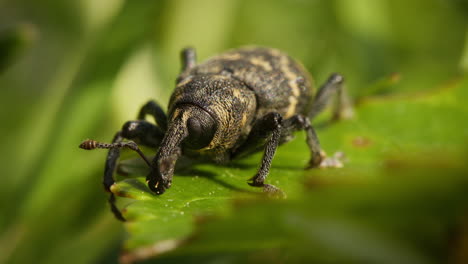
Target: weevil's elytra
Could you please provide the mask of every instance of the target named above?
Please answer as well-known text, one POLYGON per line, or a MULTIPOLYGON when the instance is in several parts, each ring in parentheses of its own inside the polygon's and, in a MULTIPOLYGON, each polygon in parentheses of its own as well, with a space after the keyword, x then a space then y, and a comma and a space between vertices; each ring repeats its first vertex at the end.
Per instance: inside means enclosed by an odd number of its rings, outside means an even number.
MULTIPOLYGON (((176 87, 170 99, 167 115, 156 102, 151 101, 142 107, 137 120, 127 122, 115 136, 112 144, 92 143, 93 148, 110 148, 107 158, 104 179, 104 186, 108 191, 114 182, 113 175, 120 152, 121 147, 130 147, 146 159, 133 142, 126 144, 121 143, 125 139, 157 149, 157 153, 150 165, 150 171, 147 177, 148 187, 157 194, 161 194, 171 186, 176 160, 182 155, 203 161, 224 162, 258 151, 263 151, 263 156, 258 171, 248 184, 261 187, 267 192, 279 192, 278 188, 264 183, 277 147, 293 138, 294 131, 305 130, 307 144, 311 152, 309 167, 341 166, 338 160, 326 159, 310 120, 325 108, 332 94, 337 91, 341 102, 335 110, 336 117, 351 113, 350 106, 342 85, 343 81, 341 75, 333 74, 314 96, 311 77, 301 64, 279 50, 260 47, 245 47, 232 50, 213 57, 200 64, 196 64, 196 55, 194 49, 188 48, 182 51, 182 70, 176 82, 176 87), (152 115, 156 121, 156 125, 145 120, 145 115, 152 115)), ((117 211, 110 197, 114 214, 117 211)), ((81 146, 90 146, 90 141, 81 146)))
POLYGON ((257 118, 271 111, 275 111, 281 114, 284 118, 288 118, 297 113, 302 114, 305 112, 310 101, 310 97, 313 92, 310 75, 304 69, 300 64, 292 59, 287 55, 277 50, 273 49, 253 47, 249 47, 231 51, 215 57, 192 69, 181 74, 181 76, 195 76, 203 74, 218 75, 222 75, 242 81, 247 87, 255 93, 258 106, 256 114, 257 118))

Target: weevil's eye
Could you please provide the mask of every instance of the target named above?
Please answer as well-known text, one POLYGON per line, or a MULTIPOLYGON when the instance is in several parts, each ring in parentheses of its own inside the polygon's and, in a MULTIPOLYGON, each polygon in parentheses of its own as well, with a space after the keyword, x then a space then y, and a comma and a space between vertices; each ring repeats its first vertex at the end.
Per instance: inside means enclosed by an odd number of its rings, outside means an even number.
POLYGON ((203 133, 202 126, 199 121, 198 118, 192 117, 193 118, 189 118, 187 122, 187 127, 190 135, 194 138, 199 138, 203 133))
POLYGON ((185 141, 185 144, 194 149, 200 149, 207 146, 211 141, 213 137, 215 132, 215 128, 214 121, 209 114, 205 113, 201 114, 197 116, 191 117, 187 120, 188 137, 185 141))

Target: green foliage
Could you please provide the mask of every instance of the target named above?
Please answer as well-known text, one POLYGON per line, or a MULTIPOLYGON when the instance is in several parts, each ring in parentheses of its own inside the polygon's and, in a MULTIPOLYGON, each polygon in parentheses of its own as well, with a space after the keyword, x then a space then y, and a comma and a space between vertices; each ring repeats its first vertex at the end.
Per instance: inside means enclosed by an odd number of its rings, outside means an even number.
POLYGON ((3 29, 0 33, 0 73, 13 63, 14 59, 33 41, 35 33, 34 28, 30 25, 25 24, 12 28, 3 29))
POLYGON ((0 98, 2 190, 0 194, 0 263, 71 263, 116 262, 123 238, 127 236, 123 260, 131 260, 135 253, 147 254, 147 245, 160 245, 159 249, 179 248, 159 257, 166 262, 196 261, 251 262, 294 262, 305 258, 319 262, 466 262, 466 219, 459 216, 467 211, 462 206, 465 181, 461 175, 466 169, 460 165, 467 143, 466 77, 458 78, 468 70, 467 6, 463 1, 413 0, 368 0, 356 1, 209 0, 137 1, 107 0, 60 1, 56 0, 36 1, 0 1, 0 98), (345 75, 351 93, 358 102, 358 116, 353 120, 322 126, 328 117, 324 114, 318 121, 320 139, 326 152, 344 151, 349 161, 342 170, 302 170, 309 157, 301 132, 296 140, 280 148, 274 161, 269 180, 289 194, 286 200, 265 201, 259 191, 246 185, 245 181, 255 173, 260 156, 256 155, 225 167, 209 165, 188 166, 175 177, 173 187, 161 197, 150 194, 143 183, 144 167, 127 162, 125 166, 135 177, 121 180, 113 191, 130 198, 119 197, 119 206, 131 221, 125 224, 126 235, 109 211, 100 182, 105 152, 83 152, 76 147, 85 138, 108 141, 124 121, 135 118, 138 108, 151 97, 166 105, 179 69, 178 51, 187 44, 196 47, 201 60, 227 49, 249 44, 258 44, 281 49, 302 61, 319 84, 333 71, 345 75), (400 76, 400 82, 386 76, 400 76))
POLYGON ((293 142, 280 148, 267 181, 283 189, 290 197, 286 200, 265 200, 244 182, 255 173, 258 155, 231 167, 196 166, 194 170, 176 175, 171 190, 160 196, 152 194, 144 184, 144 176, 120 181, 112 191, 117 195, 128 198, 122 201, 123 215, 128 221, 125 225, 130 236, 125 245, 125 260, 156 255, 175 249, 164 245, 182 245, 172 253, 170 259, 181 261, 188 257, 203 255, 210 259, 219 259, 226 255, 234 256, 232 263, 244 262, 249 255, 273 254, 283 262, 378 263, 437 263, 447 258, 451 253, 443 242, 466 213, 468 201, 465 194, 468 190, 467 168, 463 161, 464 151, 460 152, 460 142, 468 142, 468 131, 459 126, 468 118, 468 108, 464 102, 468 97, 468 81, 464 80, 420 94, 368 98, 357 108, 357 119, 333 124, 318 131, 326 150, 343 150, 350 158, 344 169, 312 170, 302 171, 309 155, 302 135, 293 142), (233 201, 241 204, 232 208, 233 201), (199 224, 195 220, 207 218, 199 224))

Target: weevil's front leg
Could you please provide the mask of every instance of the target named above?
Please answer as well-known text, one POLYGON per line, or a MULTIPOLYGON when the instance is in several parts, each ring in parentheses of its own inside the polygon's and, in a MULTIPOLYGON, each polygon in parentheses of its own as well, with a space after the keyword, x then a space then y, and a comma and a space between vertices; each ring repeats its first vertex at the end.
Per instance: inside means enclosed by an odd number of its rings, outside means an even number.
MULTIPOLYGON (((164 136, 164 132, 167 127, 167 118, 161 107, 154 101, 148 101, 140 110, 137 121, 129 121, 124 124, 121 131, 117 132, 112 142, 114 147, 108 147, 109 151, 107 156, 104 177, 104 186, 107 191, 110 191, 110 188, 115 182, 113 178, 113 174, 115 170, 117 162, 120 156, 120 148, 129 146, 119 143, 126 139, 134 140, 140 144, 150 147, 158 148, 164 136), (155 121, 158 125, 158 127, 144 120, 145 116, 149 114, 154 117, 155 121)), ((136 145, 135 151, 148 163, 147 160, 136 145)))
POLYGON ((143 120, 139 120, 135 121, 129 121, 124 124, 122 128, 121 135, 126 139, 133 140, 139 144, 149 147, 155 148, 159 147, 164 136, 163 130, 157 126, 153 124, 143 120))
MULTIPOLYGON (((108 152, 105 164, 104 175, 103 180, 103 184, 106 191, 110 192, 110 188, 115 182, 113 176, 117 162, 120 156, 120 148, 110 148, 108 152)), ((121 130, 115 134, 115 135, 112 141, 112 144, 117 144, 122 142, 124 138, 121 134, 121 130)))
POLYGON ((167 117, 164 111, 158 103, 152 100, 151 100, 145 104, 140 110, 138 117, 139 120, 144 120, 146 116, 146 115, 150 115, 154 118, 156 123, 162 131, 166 131, 167 129, 167 117))
MULTIPOLYGON (((124 138, 130 139, 134 139, 145 145, 153 147, 157 147, 160 143, 164 134, 159 128, 152 124, 142 120, 140 121, 130 121, 124 124, 122 130, 116 133, 111 144, 102 143, 91 140, 84 141, 80 146, 80 148, 91 150, 91 149, 102 148, 110 149, 109 150, 106 160, 103 180, 103 184, 106 191, 110 191, 111 186, 115 183, 113 176, 120 154, 120 149, 125 147, 136 151, 145 161, 150 166, 151 166, 150 162, 141 151, 136 143, 132 141, 123 142, 124 138)), ((125 221, 119 210, 115 204, 115 197, 112 192, 109 198, 109 203, 112 211, 118 220, 125 221)))
POLYGON ((272 160, 274 156, 280 140, 282 127, 282 119, 281 115, 275 112, 267 114, 256 123, 252 129, 246 144, 249 145, 256 141, 261 142, 266 139, 266 142, 260 167, 256 174, 249 183, 252 186, 263 187, 265 192, 271 194, 284 196, 284 194, 281 190, 274 186, 269 184, 265 184, 264 182, 270 170, 272 160))
POLYGON ((84 149, 94 149, 101 148, 109 150, 106 160, 103 182, 104 186, 107 191, 110 191, 110 187, 115 183, 113 176, 120 154, 120 148, 128 148, 138 153, 147 164, 151 166, 149 161, 141 151, 136 143, 132 141, 123 142, 124 139, 131 139, 150 147, 158 147, 164 135, 164 133, 156 126, 148 122, 142 120, 140 121, 129 121, 124 124, 121 131, 117 132, 111 144, 102 143, 92 140, 86 140, 79 146, 84 149))
POLYGON ((327 158, 325 152, 321 149, 318 137, 308 117, 301 115, 295 115, 288 119, 284 120, 283 125, 284 128, 283 133, 287 135, 292 134, 296 130, 305 130, 306 134, 306 139, 309 149, 311 153, 311 158, 309 162, 308 168, 322 167, 342 167, 343 165, 341 161, 338 156, 327 158))
MULTIPOLYGON (((110 187, 115 183, 113 178, 113 174, 116 166, 117 161, 120 156, 120 148, 109 149, 109 151, 106 160, 103 180, 104 188, 111 193, 110 194, 108 201, 112 212, 117 219, 121 221, 125 221, 125 219, 122 215, 120 211, 117 207, 115 203, 115 195, 110 191, 110 187)), ((112 143, 117 143, 122 142, 123 138, 119 130, 114 137, 112 143)))
POLYGON ((328 105, 333 94, 337 93, 338 97, 338 102, 334 110, 333 117, 334 120, 343 119, 347 119, 351 118, 354 114, 351 104, 351 101, 348 95, 344 85, 344 77, 337 73, 331 75, 325 83, 321 86, 314 99, 313 105, 308 115, 309 119, 314 119, 316 115, 323 111, 327 105, 328 105))

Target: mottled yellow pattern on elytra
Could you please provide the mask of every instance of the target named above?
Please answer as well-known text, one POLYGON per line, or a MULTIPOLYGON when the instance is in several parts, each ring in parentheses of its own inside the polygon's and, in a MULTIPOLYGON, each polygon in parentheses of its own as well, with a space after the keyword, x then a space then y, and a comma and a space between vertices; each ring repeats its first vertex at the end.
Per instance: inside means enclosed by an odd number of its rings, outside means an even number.
POLYGON ((236 97, 240 97, 240 93, 239 89, 233 89, 233 95, 236 97))
POLYGON ((250 62, 254 65, 262 67, 265 71, 271 71, 272 69, 272 68, 271 64, 267 61, 260 57, 254 57, 250 59, 250 62))
POLYGON ((241 123, 243 127, 246 123, 247 121, 247 115, 245 112, 242 117, 241 123))
POLYGON ((280 56, 281 54, 281 52, 279 50, 275 49, 270 49, 269 52, 271 55, 277 57, 275 56, 280 56))
POLYGON ((288 99, 289 103, 289 107, 288 108, 285 116, 284 117, 284 118, 288 118, 294 115, 295 113, 296 108, 298 101, 298 99, 294 96, 290 96, 288 99))
POLYGON ((288 83, 292 90, 293 95, 297 97, 298 96, 300 95, 300 90, 297 81, 298 76, 289 68, 289 61, 287 57, 285 56, 281 56, 280 60, 281 70, 284 74, 286 78, 288 81, 288 83))
POLYGON ((188 83, 192 80, 192 76, 188 76, 188 77, 184 79, 180 82, 176 85, 178 86, 183 86, 188 83))
POLYGON ((241 58, 242 57, 241 54, 237 53, 226 53, 228 54, 223 54, 218 57, 219 58, 227 60, 237 60, 241 58))

